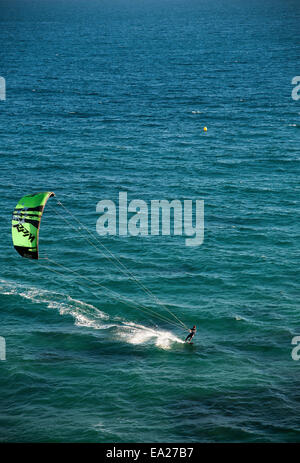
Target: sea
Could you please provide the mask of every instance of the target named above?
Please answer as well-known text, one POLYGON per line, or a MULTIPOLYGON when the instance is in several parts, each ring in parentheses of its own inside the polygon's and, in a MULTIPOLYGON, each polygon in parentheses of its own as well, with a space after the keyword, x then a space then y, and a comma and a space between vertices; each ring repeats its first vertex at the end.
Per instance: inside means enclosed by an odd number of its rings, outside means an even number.
POLYGON ((0 442, 190 443, 207 442, 300 442, 300 365, 297 347, 300 340, 299 311, 299 180, 300 102, 296 87, 300 80, 300 5, 299 0, 0 0, 1 75, 0 128, 0 215, 1 219, 0 264, 0 442), (140 235, 98 234, 96 228, 100 216, 98 201, 109 200, 118 206, 119 192, 127 192, 128 202, 138 199, 150 206, 152 200, 204 201, 204 235, 202 244, 187 247, 184 235, 140 235), (45 206, 39 237, 40 260, 23 259, 14 249, 11 238, 11 217, 18 200, 24 195, 47 191, 56 193, 45 206), (198 329, 191 345, 183 342, 193 324, 198 329))

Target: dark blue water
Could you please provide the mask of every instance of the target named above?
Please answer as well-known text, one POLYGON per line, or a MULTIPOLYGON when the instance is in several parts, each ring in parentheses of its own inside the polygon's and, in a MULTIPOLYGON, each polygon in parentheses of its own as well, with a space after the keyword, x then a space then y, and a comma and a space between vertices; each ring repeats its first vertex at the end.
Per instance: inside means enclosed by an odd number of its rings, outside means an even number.
MULTIPOLYGON (((6 101, 0 101, 1 211, 1 318, 0 335, 6 338, 6 361, 0 361, 0 441, 147 442, 232 442, 300 441, 299 364, 291 358, 293 336, 299 334, 299 179, 300 101, 292 100, 292 78, 300 74, 299 49, 300 4, 296 1, 143 0, 89 1, 22 1, 1 2, 0 35, 2 45, 0 75, 6 78, 6 101), (149 203, 153 199, 202 199, 205 203, 205 241, 200 247, 187 247, 181 236, 105 237, 100 241, 188 327, 195 323, 199 330, 193 346, 183 345, 185 331, 110 297, 107 291, 47 261, 33 262, 19 257, 11 245, 10 214, 21 196, 40 191, 54 191, 61 202, 96 236, 97 202, 103 199, 117 200, 120 191, 128 191, 128 199, 141 199, 149 203)), ((170 315, 82 237, 86 231, 60 209, 55 200, 50 198, 44 214, 40 234, 41 254, 162 315, 170 315)))

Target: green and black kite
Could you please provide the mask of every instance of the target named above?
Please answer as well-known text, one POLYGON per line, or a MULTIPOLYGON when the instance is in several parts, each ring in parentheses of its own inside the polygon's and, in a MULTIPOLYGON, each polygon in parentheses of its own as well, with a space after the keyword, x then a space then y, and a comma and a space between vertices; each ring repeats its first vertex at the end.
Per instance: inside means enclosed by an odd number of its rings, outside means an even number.
POLYGON ((46 203, 49 198, 56 195, 52 192, 42 192, 40 193, 23 196, 17 204, 13 213, 12 222, 12 238, 14 246, 18 253, 23 257, 34 259, 39 259, 38 250, 39 231, 41 220, 46 203))

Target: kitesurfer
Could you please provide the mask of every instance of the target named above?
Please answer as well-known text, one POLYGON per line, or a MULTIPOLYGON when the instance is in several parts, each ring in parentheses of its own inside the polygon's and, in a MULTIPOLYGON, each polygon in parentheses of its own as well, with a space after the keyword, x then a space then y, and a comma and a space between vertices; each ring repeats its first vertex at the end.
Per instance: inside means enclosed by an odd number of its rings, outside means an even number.
POLYGON ((196 333, 196 326, 194 325, 192 329, 189 330, 190 332, 188 336, 186 337, 185 342, 187 342, 188 340, 189 344, 196 333))

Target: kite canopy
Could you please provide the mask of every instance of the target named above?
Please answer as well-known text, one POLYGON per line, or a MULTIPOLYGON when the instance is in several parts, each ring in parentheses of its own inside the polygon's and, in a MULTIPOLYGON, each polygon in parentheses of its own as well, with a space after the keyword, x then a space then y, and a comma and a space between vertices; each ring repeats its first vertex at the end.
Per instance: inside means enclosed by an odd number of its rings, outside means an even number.
POLYGON ((17 251, 22 257, 34 259, 38 259, 38 246, 39 230, 42 216, 46 202, 51 197, 56 195, 52 192, 44 192, 35 194, 23 196, 19 201, 13 213, 12 220, 12 238, 14 246, 17 251))

